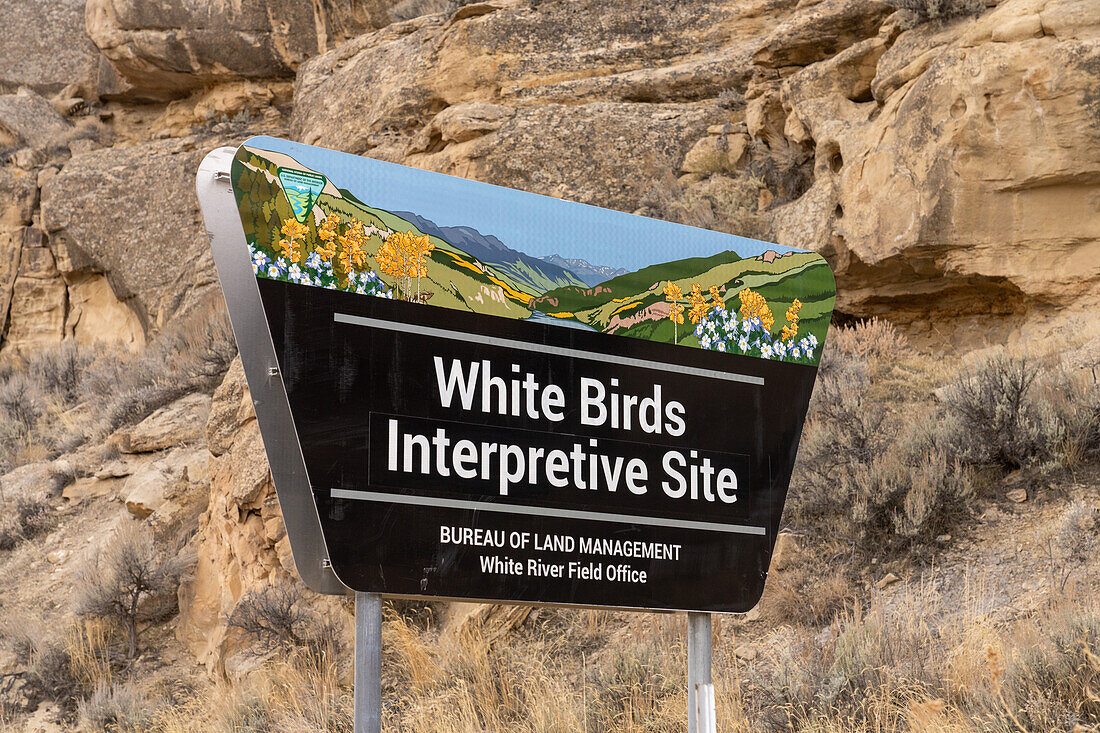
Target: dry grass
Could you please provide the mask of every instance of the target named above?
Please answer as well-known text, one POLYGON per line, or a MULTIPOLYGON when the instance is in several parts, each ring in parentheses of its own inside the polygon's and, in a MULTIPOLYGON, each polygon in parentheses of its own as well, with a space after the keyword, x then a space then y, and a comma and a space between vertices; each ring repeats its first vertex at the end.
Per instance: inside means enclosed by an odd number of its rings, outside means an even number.
MULTIPOLYGON (((1008 731, 1089 730, 1100 722, 1100 702, 1089 695, 1100 677, 1100 618, 1094 599, 1064 599, 1036 616, 1007 624, 996 616, 979 593, 956 609, 927 586, 910 589, 899 603, 890 607, 877 600, 865 612, 859 607, 838 617, 826 634, 798 629, 773 634, 771 658, 750 670, 757 689, 765 690, 746 705, 722 708, 732 717, 720 722, 721 729, 821 731, 1008 731)), ((739 688, 741 677, 731 681, 739 688)))
POLYGON ((137 355, 98 344, 89 346, 70 341, 35 354, 30 360, 14 359, 0 365, 0 474, 23 464, 51 458, 80 446, 93 437, 102 438, 121 425, 136 423, 159 408, 191 392, 214 390, 237 352, 225 308, 212 305, 177 321, 137 355))

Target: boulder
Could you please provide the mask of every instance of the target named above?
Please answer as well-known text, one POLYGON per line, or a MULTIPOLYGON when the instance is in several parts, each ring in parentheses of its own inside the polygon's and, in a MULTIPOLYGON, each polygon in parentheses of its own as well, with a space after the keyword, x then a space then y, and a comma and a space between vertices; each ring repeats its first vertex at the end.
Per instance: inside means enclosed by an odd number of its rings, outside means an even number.
POLYGON ((0 490, 3 494, 3 500, 9 502, 22 498, 28 498, 53 495, 58 486, 55 473, 51 470, 52 464, 46 460, 21 466, 0 477, 0 490))
POLYGON ((214 456, 221 456, 229 450, 241 428, 246 423, 255 419, 253 408, 242 364, 239 356, 234 359, 221 384, 215 391, 205 429, 207 444, 210 451, 214 456))
POLYGON ((802 562, 802 549, 800 539, 797 535, 789 532, 779 532, 771 558, 771 569, 778 571, 787 570, 802 562))
POLYGON ((134 100, 162 100, 183 96, 193 90, 225 80, 292 78, 300 62, 350 37, 389 23, 389 3, 384 0, 324 0, 307 4, 296 0, 241 0, 231 3, 214 3, 204 0, 87 0, 86 25, 88 33, 110 62, 118 77, 118 85, 106 95, 134 100))
POLYGON ((877 0, 824 0, 782 23, 772 31, 752 56, 753 62, 759 66, 774 69, 797 66, 806 66, 835 55, 858 42, 876 35, 883 22, 896 9, 877 0))
POLYGON ((124 303, 140 322, 146 335, 157 332, 169 319, 204 303, 217 289, 211 253, 194 194, 194 175, 205 152, 217 146, 221 140, 186 138, 98 150, 73 157, 61 171, 45 182, 41 195, 42 224, 50 234, 50 246, 58 257, 58 266, 68 279, 79 273, 104 273, 116 298, 124 303))
POLYGON ((70 85, 75 85, 82 95, 94 97, 97 90, 100 61, 100 54, 85 31, 84 16, 85 0, 9 0, 0 4, 0 60, 0 91, 12 91, 23 85, 44 94, 51 95, 70 85))
MULTIPOLYGON (((35 177, 27 172, 7 167, 0 167, 0 231, 18 229, 31 224, 38 193, 35 177)), ((21 247, 23 233, 20 230, 18 241, 13 241, 12 246, 21 247)))
POLYGON ((68 135, 73 131, 73 127, 65 118, 61 117, 51 104, 43 97, 26 89, 21 89, 18 93, 12 94, 0 95, 0 144, 6 147, 28 147, 38 149, 44 149, 52 145, 62 145, 68 142, 68 135))
POLYGON ((184 492, 189 483, 189 467, 199 461, 201 451, 193 449, 181 449, 173 451, 163 458, 141 465, 125 480, 120 490, 121 495, 128 511, 137 518, 144 519, 165 507, 174 496, 184 492))
POLYGON ((165 407, 158 409, 135 426, 124 432, 119 441, 122 451, 128 453, 145 453, 163 450, 192 443, 202 438, 204 434, 204 427, 210 412, 211 398, 204 394, 192 394, 179 399, 165 407))

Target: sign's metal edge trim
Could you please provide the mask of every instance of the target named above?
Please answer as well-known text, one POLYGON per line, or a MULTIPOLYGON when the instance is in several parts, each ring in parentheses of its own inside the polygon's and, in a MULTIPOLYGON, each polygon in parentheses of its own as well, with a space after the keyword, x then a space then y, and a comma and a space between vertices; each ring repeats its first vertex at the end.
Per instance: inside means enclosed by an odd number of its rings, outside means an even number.
POLYGON ((262 435, 271 439, 263 441, 297 571, 305 584, 316 592, 334 595, 346 595, 349 591, 325 562, 329 557, 298 437, 292 418, 288 399, 276 366, 277 359, 249 255, 249 249, 231 186, 230 168, 238 148, 222 147, 209 152, 200 164, 196 179, 196 190, 222 290, 239 349, 242 353, 242 363, 262 435))

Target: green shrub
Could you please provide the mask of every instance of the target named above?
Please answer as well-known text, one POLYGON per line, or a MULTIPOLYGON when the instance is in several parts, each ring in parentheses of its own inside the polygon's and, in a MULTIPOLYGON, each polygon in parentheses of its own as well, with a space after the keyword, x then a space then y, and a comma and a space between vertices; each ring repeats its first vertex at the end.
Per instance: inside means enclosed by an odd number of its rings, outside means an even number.
POLYGON ((829 526, 865 551, 884 552, 928 543, 965 513, 975 494, 969 469, 957 459, 936 413, 928 408, 887 398, 897 387, 884 388, 882 383, 897 381, 894 370, 900 357, 909 353, 906 342, 889 323, 874 321, 836 330, 826 351, 801 441, 789 505, 791 518, 798 527, 829 526))
POLYGON ((944 402, 948 417, 957 421, 958 455, 969 462, 1001 465, 1008 468, 1017 468, 1032 460, 1050 455, 1064 435, 1063 428, 1049 403, 1037 398, 1035 385, 1041 369, 1034 359, 1022 356, 1013 356, 1000 352, 984 359, 972 367, 964 367, 960 376, 946 391, 944 402))
POLYGON ((1100 615, 1085 609, 1070 608, 1053 613, 1043 626, 1041 637, 1022 651, 1006 671, 1005 688, 1010 707, 1019 711, 1017 717, 1027 730, 1091 730, 1100 724, 1100 699, 1095 692, 1100 686, 1100 615))
POLYGON ((77 705, 77 717, 82 730, 107 733, 143 733, 160 720, 160 709, 163 705, 163 701, 151 699, 144 695, 135 684, 130 682, 116 683, 110 684, 102 684, 87 698, 79 701, 77 705))

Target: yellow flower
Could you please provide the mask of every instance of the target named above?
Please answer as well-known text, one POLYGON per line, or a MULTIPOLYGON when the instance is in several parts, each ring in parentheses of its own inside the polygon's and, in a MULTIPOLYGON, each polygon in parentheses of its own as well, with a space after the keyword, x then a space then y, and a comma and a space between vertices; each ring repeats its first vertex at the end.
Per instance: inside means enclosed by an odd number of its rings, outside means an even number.
POLYGON ((802 304, 798 299, 795 299, 790 307, 786 310, 785 317, 788 323, 781 331, 781 340, 787 340, 797 335, 799 314, 802 304))
POLYGON ((308 231, 308 227, 299 223, 294 219, 287 219, 280 230, 284 238, 280 239, 278 243, 283 255, 293 263, 298 263, 301 259, 302 254, 300 248, 303 239, 308 231))
POLYGON ((759 318, 766 330, 770 331, 774 323, 774 318, 764 298, 758 293, 747 288, 745 288, 738 293, 741 304, 740 312, 743 318, 759 318))
POLYGON ((669 280, 667 285, 663 292, 667 301, 674 302, 682 298, 682 291, 679 286, 669 280))
POLYGON ((675 324, 684 324, 684 319, 683 314, 684 310, 684 306, 678 303, 671 303, 669 317, 675 324))
POLYGON ((712 306, 720 311, 725 310, 725 304, 717 285, 709 287, 709 293, 712 298, 712 306))
POLYGON ((696 283, 692 285, 688 298, 691 309, 688 315, 694 325, 705 317, 710 307, 706 302, 705 297, 702 293, 700 285, 696 283))
POLYGON ((344 272, 349 274, 355 271, 362 271, 367 264, 367 254, 363 248, 366 241, 362 222, 355 220, 346 228, 344 233, 336 237, 337 242, 340 246, 339 256, 344 272))

